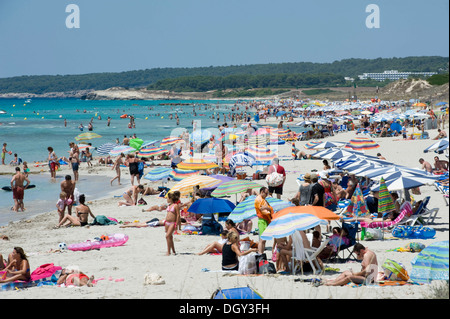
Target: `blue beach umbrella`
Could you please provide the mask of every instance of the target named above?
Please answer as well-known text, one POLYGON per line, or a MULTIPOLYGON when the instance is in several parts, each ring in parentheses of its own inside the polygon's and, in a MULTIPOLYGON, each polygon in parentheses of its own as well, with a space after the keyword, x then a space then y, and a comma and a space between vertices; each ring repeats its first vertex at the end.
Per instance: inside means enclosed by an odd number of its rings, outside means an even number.
POLYGON ((98 147, 97 148, 97 153, 101 155, 108 155, 110 151, 114 149, 114 148, 119 145, 112 143, 107 143, 103 144, 98 147))
POLYGON ((197 130, 190 134, 190 141, 198 144, 202 144, 210 139, 212 135, 210 131, 206 130, 197 130))
POLYGON ((233 204, 230 200, 217 198, 211 197, 213 198, 202 198, 198 199, 188 208, 188 212, 199 214, 227 213, 231 212, 235 208, 235 204, 233 204))
POLYGON ((449 146, 449 140, 447 137, 436 142, 430 146, 425 149, 424 148, 424 153, 431 151, 439 152, 444 150, 448 148, 449 146))
POLYGON ((172 171, 172 169, 170 168, 163 167, 159 167, 152 170, 145 175, 144 178, 149 180, 152 181, 161 181, 159 180, 167 179, 172 171))
POLYGON ((434 280, 446 280, 448 283, 449 277, 449 240, 446 241, 436 242, 423 249, 411 262, 412 266, 412 270, 410 274, 410 278, 413 282, 422 284, 429 283, 434 280))

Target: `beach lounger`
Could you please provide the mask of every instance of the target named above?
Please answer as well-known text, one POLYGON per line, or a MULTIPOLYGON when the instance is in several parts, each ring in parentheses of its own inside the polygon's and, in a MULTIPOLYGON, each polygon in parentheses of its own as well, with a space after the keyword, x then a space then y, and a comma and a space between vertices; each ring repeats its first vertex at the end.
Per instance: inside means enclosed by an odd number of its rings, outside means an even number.
POLYGON ((360 222, 360 224, 363 229, 366 228, 390 228, 400 223, 403 219, 407 218, 407 216, 412 214, 412 207, 410 203, 411 202, 405 202, 402 206, 400 210, 400 213, 395 220, 391 221, 371 222, 372 223, 360 222))
POLYGON ((409 216, 409 218, 404 221, 403 221, 399 224, 404 224, 408 225, 413 226, 418 222, 423 225, 428 224, 434 222, 434 220, 440 208, 436 208, 430 209, 427 207, 429 203, 430 199, 430 196, 426 196, 428 197, 425 197, 421 204, 413 215, 409 216))

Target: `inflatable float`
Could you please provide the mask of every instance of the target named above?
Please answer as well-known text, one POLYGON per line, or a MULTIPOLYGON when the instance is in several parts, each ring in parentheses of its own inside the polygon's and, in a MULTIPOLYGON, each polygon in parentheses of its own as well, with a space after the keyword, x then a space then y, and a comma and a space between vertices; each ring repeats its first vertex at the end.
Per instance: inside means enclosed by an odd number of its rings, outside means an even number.
POLYGON ((127 118, 127 114, 124 114, 119 117, 121 118, 127 118))
MULTIPOLYGON (((7 191, 12 191, 11 187, 9 186, 4 186, 3 188, 2 186, 2 190, 7 191)), ((30 185, 25 189, 35 188, 37 186, 33 184, 32 184, 30 185)))
POLYGON ((94 249, 99 249, 104 248, 115 247, 123 245, 128 241, 128 236, 124 234, 111 234, 113 235, 103 236, 102 237, 107 240, 96 240, 92 241, 88 240, 84 242, 68 245, 67 249, 74 251, 86 251, 94 249))

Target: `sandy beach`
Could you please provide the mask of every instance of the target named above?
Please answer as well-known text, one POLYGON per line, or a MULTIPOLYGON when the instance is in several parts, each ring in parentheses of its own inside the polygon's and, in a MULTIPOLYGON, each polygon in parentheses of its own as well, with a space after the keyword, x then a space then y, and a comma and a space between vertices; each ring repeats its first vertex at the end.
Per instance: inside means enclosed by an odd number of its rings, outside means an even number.
MULTIPOLYGON (((347 269, 360 270, 360 263, 355 262, 341 263, 326 263, 327 267, 338 268, 337 272, 328 271, 320 275, 241 275, 231 274, 221 271, 221 255, 195 255, 208 244, 219 239, 214 236, 186 235, 179 234, 174 236, 177 255, 165 256, 166 244, 164 227, 121 228, 117 225, 76 227, 53 229, 58 220, 58 213, 53 205, 47 213, 0 228, 0 234, 8 236, 9 240, 0 240, 0 253, 6 256, 17 246, 22 247, 28 255, 32 271, 41 264, 52 263, 61 267, 76 266, 88 276, 93 275, 98 280, 94 287, 69 287, 47 286, 0 292, 2 299, 50 299, 54 298, 71 299, 76 298, 93 299, 208 299, 217 289, 250 286, 266 299, 423 299, 431 296, 434 285, 373 286, 315 287, 308 282, 294 281, 299 278, 333 278, 347 269), (76 251, 49 252, 58 248, 58 243, 72 244, 114 233, 121 233, 129 236, 128 242, 122 246, 82 252, 76 251), (157 273, 165 282, 158 285, 145 284, 145 276, 157 273)), ((141 212, 145 206, 118 207, 119 197, 130 185, 128 168, 122 168, 122 185, 104 185, 110 192, 108 196, 87 203, 94 215, 104 215, 124 222, 145 221, 155 218, 164 219, 166 211, 141 212)), ((364 152, 375 156, 379 151, 388 161, 414 168, 421 168, 418 161, 421 157, 433 164, 434 152, 424 154, 423 150, 434 142, 430 139, 418 140, 403 140, 399 137, 382 138, 373 138, 381 147, 364 152)), ((293 197, 298 190, 297 177, 314 169, 320 171, 323 166, 321 160, 291 160, 291 144, 279 145, 280 163, 288 173, 282 198, 286 200, 293 197)), ((388 258, 403 264, 409 273, 412 269, 411 261, 417 253, 387 251, 404 245, 414 240, 394 238, 390 233, 385 233, 385 240, 361 241, 361 243, 376 253, 380 265, 388 258)), ((449 238, 449 218, 448 209, 442 196, 433 186, 421 186, 421 195, 415 195, 416 201, 430 195, 430 208, 440 208, 435 221, 431 226, 436 230, 436 238, 416 241, 426 245, 449 238)), ((113 178, 115 174, 110 167, 96 166, 88 169, 86 163, 82 163, 79 174, 102 175, 113 178)), ((355 130, 328 137, 323 140, 346 142, 355 137, 355 130)), ((149 205, 166 203, 166 200, 155 195, 144 196, 149 205)), ((14 170, 9 166, 0 166, 0 173, 8 173, 14 170)), ((266 253, 270 259, 272 243, 268 241, 266 253)), ((304 149, 305 141, 296 142, 296 148, 304 149)), ((72 173, 67 166, 57 174, 72 173)), ((160 185, 143 179, 144 183, 156 187, 160 185)), ((437 136, 437 130, 429 130, 429 136, 437 136)), ((262 186, 266 186, 265 180, 257 180, 262 186)), ((258 241, 257 235, 248 235, 252 239, 258 241)), ((176 183, 171 180, 167 186, 171 187, 176 183)), ((170 161, 159 161, 164 165, 168 165, 170 161)), ((268 119, 267 124, 276 122, 268 119)), ((38 169, 31 167, 32 172, 38 169)), ((58 197, 55 193, 55 204, 58 197)), ((251 172, 255 169, 246 168, 251 172)), ((229 199, 234 201, 234 195, 229 199)), ((254 228, 257 223, 254 218, 254 228)))

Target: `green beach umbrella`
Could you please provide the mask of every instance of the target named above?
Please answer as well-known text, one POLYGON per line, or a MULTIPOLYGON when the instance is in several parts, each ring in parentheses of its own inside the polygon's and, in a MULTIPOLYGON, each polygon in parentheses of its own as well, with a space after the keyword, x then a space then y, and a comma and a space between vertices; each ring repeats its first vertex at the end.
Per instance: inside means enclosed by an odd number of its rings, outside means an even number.
POLYGON ((85 132, 87 133, 82 133, 75 137, 75 140, 78 141, 85 140, 89 140, 95 138, 101 138, 102 136, 96 133, 90 132, 85 132))
POLYGON ((142 139, 136 138, 134 139, 130 139, 129 144, 129 146, 133 147, 134 149, 139 150, 144 141, 142 139))
POLYGON ((383 178, 381 178, 380 183, 379 192, 378 209, 378 213, 384 213, 393 211, 395 209, 395 205, 393 201, 389 191, 388 190, 385 182, 383 178))
POLYGON ((444 280, 448 282, 449 278, 449 240, 433 243, 424 249, 411 261, 412 269, 410 276, 411 281, 421 284, 429 283, 434 280, 444 280))
POLYGON ((257 183, 245 180, 238 179, 223 183, 216 188, 211 194, 211 196, 216 197, 222 197, 247 191, 249 189, 259 188, 263 186, 257 183))

